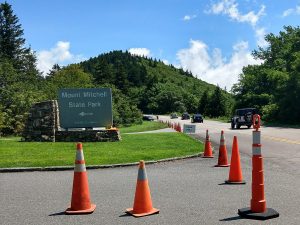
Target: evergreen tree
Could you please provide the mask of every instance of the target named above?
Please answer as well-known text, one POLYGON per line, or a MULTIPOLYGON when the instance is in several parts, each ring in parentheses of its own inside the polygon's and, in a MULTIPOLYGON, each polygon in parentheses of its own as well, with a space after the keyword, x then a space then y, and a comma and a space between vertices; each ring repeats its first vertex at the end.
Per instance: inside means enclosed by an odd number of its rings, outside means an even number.
POLYGON ((206 115, 208 102, 209 101, 208 98, 208 90, 206 90, 202 95, 200 101, 199 100, 198 111, 200 113, 206 115))
POLYGON ((30 48, 24 47, 25 43, 25 39, 23 37, 23 30, 20 23, 18 17, 14 13, 11 6, 6 2, 0 4, 0 60, 7 59, 13 63, 14 67, 17 71, 22 71, 30 69, 35 68, 35 64, 36 60, 32 53, 30 48))
POLYGON ((215 89, 214 93, 211 95, 209 103, 207 108, 208 114, 209 116, 214 117, 224 116, 225 114, 225 109, 224 98, 223 98, 221 90, 219 86, 218 85, 215 89))
POLYGON ((62 69, 58 64, 54 64, 52 67, 52 68, 47 74, 47 79, 51 78, 52 77, 59 71, 62 69))
POLYGON ((23 37, 23 30, 16 15, 14 15, 11 5, 6 2, 0 4, 0 104, 3 110, 2 117, 3 122, 1 126, 1 132, 5 134, 16 134, 22 131, 26 117, 26 114, 33 103, 40 100, 44 99, 45 96, 42 92, 43 79, 39 74, 36 68, 36 58, 31 49, 25 47, 25 40, 23 37))

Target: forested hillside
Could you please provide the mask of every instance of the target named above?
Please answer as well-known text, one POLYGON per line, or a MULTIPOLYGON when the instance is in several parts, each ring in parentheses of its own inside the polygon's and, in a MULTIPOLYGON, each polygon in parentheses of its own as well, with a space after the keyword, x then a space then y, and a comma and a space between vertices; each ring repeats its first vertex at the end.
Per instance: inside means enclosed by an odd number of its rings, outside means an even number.
POLYGON ((109 53, 100 55, 98 57, 92 58, 84 62, 80 63, 82 69, 93 76, 95 85, 110 85, 112 84, 124 94, 129 97, 133 104, 136 104, 143 113, 156 113, 164 114, 172 112, 181 112, 185 111, 194 113, 200 110, 203 113, 211 115, 218 114, 217 116, 222 116, 230 112, 225 110, 225 105, 233 105, 230 101, 231 96, 226 92, 219 89, 222 101, 218 102, 224 106, 224 110, 220 114, 213 112, 216 106, 208 106, 199 108, 199 102, 205 91, 210 96, 216 91, 216 86, 207 83, 196 78, 189 72, 178 69, 171 65, 166 65, 162 62, 155 59, 151 59, 138 56, 134 56, 127 52, 118 51, 114 51, 109 53))

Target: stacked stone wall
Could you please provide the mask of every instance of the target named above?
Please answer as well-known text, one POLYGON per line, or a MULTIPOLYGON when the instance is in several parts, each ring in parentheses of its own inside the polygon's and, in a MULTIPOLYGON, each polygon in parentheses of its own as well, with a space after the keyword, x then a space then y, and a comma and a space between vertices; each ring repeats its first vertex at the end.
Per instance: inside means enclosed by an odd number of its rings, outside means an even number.
POLYGON ((27 121, 25 125, 24 131, 22 136, 24 141, 44 141, 55 142, 55 134, 58 129, 59 124, 57 122, 57 101, 53 100, 52 101, 48 101, 37 103, 30 109, 27 121))

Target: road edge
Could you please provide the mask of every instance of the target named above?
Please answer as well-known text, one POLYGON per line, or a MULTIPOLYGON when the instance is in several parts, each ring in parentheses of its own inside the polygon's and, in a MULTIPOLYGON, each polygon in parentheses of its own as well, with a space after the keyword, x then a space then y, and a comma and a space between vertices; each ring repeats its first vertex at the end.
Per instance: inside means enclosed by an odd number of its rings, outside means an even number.
MULTIPOLYGON (((56 166, 52 167, 29 167, 9 168, 0 168, 0 173, 5 173, 24 172, 32 172, 41 171, 39 172, 48 171, 57 171, 74 170, 74 166, 56 166)), ((167 158, 165 159, 157 160, 145 161, 146 164, 151 164, 162 163, 166 162, 175 161, 193 158, 199 157, 203 154, 201 153, 197 153, 197 154, 180 157, 167 158)), ((131 163, 116 164, 100 165, 91 165, 85 167, 88 169, 104 169, 111 168, 124 167, 135 166, 139 164, 139 162, 135 162, 131 163)))

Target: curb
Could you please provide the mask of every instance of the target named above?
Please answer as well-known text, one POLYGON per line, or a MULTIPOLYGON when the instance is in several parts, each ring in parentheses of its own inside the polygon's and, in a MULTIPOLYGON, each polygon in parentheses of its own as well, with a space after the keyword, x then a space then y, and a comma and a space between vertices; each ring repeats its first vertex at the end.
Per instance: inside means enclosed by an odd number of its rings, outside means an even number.
MULTIPOLYGON (((10 168, 0 168, 0 173, 5 173, 24 172, 30 172, 41 171, 39 172, 46 171, 57 171, 74 170, 74 166, 57 166, 52 167, 30 167, 10 168)), ((139 162, 134 162, 132 163, 117 164, 103 165, 94 165, 86 166, 87 169, 104 169, 109 168, 126 167, 139 165, 139 162)), ((197 153, 199 154, 190 155, 182 157, 177 157, 164 159, 152 161, 145 161, 146 164, 151 164, 162 163, 166 162, 175 161, 193 158, 199 157, 203 154, 201 153, 197 153)))

